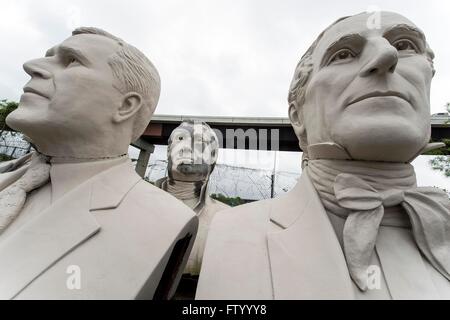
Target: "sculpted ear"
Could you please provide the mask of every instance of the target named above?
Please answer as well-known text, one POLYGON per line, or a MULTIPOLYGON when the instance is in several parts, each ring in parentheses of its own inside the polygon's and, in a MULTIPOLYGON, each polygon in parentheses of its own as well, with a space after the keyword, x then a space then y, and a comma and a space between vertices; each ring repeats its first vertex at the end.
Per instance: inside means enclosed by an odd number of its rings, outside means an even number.
POLYGON ((143 104, 143 100, 141 95, 135 92, 130 92, 123 96, 121 106, 117 110, 114 116, 114 122, 119 123, 124 121, 128 119, 138 112, 141 108, 143 104))
POLYGON ((291 122, 293 128, 296 135, 299 139, 300 141, 300 137, 305 133, 305 128, 303 122, 304 121, 300 121, 300 116, 296 106, 294 103, 291 103, 289 107, 289 118, 291 122))

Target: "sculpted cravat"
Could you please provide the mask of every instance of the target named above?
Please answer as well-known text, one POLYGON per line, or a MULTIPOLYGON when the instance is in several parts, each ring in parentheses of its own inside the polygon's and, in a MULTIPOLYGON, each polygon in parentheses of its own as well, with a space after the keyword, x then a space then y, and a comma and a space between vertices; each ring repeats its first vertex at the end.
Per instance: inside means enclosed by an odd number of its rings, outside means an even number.
POLYGON ((38 188, 44 184, 49 180, 50 170, 50 164, 47 163, 48 159, 46 156, 38 153, 33 153, 29 167, 23 175, 16 181, 4 189, 0 193, 0 234, 9 226, 20 213, 25 202, 27 193, 31 192, 33 190, 38 188))
POLYGON ((334 192, 339 206, 350 210, 344 226, 343 237, 345 254, 351 276, 360 289, 364 291, 367 289, 368 268, 374 249, 379 227, 382 222, 385 207, 400 205, 404 208, 410 220, 415 241, 421 252, 433 266, 445 277, 450 281, 450 202, 447 194, 437 188, 425 187, 417 187, 406 190, 400 190, 392 189, 379 192, 363 180, 354 175, 344 173, 337 175, 334 185, 334 192))

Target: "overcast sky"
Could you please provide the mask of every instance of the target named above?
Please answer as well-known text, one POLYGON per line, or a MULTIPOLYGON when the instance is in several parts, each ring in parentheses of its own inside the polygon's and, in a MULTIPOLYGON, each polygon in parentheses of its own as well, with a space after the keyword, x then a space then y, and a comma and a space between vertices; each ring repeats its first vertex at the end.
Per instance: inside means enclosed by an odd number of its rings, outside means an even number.
POLYGON ((450 102, 450 46, 449 42, 450 22, 450 1, 336 1, 314 0, 243 1, 193 0, 186 1, 86 0, 57 1, 45 0, 18 0, 14 1, 0 0, 0 37, 1 43, 0 58, 0 98, 18 100, 28 77, 22 70, 22 63, 30 59, 43 56, 46 50, 69 36, 71 29, 79 25, 100 27, 124 39, 142 50, 156 66, 162 78, 162 93, 156 114, 212 115, 223 116, 287 116, 287 92, 295 66, 302 54, 322 30, 339 17, 364 11, 375 6, 383 10, 399 12, 417 24, 426 34, 429 42, 436 55, 435 64, 437 72, 432 85, 431 100, 432 112, 444 111, 445 102, 450 102))

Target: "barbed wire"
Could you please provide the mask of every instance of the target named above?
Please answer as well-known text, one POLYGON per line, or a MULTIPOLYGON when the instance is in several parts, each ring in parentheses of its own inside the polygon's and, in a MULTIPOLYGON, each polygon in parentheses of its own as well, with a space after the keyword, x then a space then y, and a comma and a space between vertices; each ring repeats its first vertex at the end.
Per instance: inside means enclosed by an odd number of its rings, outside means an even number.
MULTIPOLYGON (((272 178, 272 171, 268 170, 235 166, 227 164, 216 164, 214 171, 210 177, 208 190, 209 194, 215 193, 222 194, 227 197, 238 197, 249 200, 259 200, 271 198, 272 178)), ((274 179, 274 196, 287 192, 294 186, 300 173, 296 172, 283 171, 275 172, 274 179)), ((148 165, 148 169, 146 173, 146 177, 149 181, 154 182, 159 179, 167 176, 167 160, 154 160, 148 165)))
MULTIPOLYGON (((274 187, 274 196, 289 191, 295 183, 299 175, 297 172, 281 171, 277 171, 274 175, 272 170, 235 166, 221 163, 223 164, 216 164, 215 169, 211 175, 208 189, 209 193, 220 193, 228 197, 239 197, 243 199, 254 200, 259 200, 271 198, 271 188, 274 187), (272 186, 272 179, 275 180, 272 186)), ((2 131, 0 135, 0 154, 15 158, 19 158, 32 150, 30 143, 24 139, 22 134, 15 132, 2 131)), ((147 169, 145 177, 149 181, 154 182, 161 178, 167 176, 167 159, 158 159, 150 162, 147 169)))
POLYGON ((8 156, 14 158, 18 158, 25 155, 31 151, 32 147, 30 143, 24 139, 22 134, 17 132, 3 131, 0 134, 0 154, 8 156))

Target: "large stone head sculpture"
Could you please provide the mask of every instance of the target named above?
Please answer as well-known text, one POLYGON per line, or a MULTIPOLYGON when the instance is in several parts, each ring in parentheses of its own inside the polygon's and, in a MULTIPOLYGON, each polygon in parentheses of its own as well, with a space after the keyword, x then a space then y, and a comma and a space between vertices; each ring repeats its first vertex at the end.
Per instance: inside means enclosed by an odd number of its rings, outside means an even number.
POLYGON ((411 161, 428 143, 431 131, 430 122, 430 84, 434 74, 433 63, 433 54, 427 43, 423 32, 410 21, 399 14, 388 12, 381 12, 379 16, 379 25, 373 26, 367 23, 372 14, 364 13, 342 18, 323 31, 303 56, 296 68, 289 92, 289 115, 305 157, 337 157, 359 160, 405 162, 411 161))
POLYGON ((213 130, 209 125, 203 122, 195 121, 183 121, 170 135, 168 143, 168 175, 171 180, 175 180, 189 182, 202 182, 207 180, 214 167, 217 160, 219 145, 217 136, 213 130))
POLYGON ((160 89, 160 80, 157 70, 142 52, 118 38, 100 29, 94 28, 79 28, 73 31, 72 36, 47 51, 45 57, 32 60, 24 64, 25 71, 32 77, 26 85, 18 109, 9 115, 7 122, 11 127, 22 132, 31 139, 39 151, 47 155, 90 159, 119 156, 127 153, 128 145, 142 134, 149 122, 159 99, 160 89))

